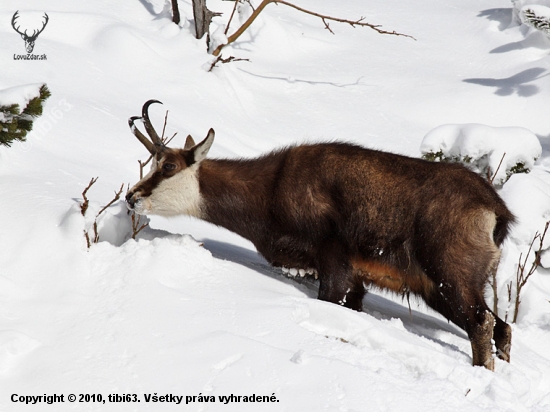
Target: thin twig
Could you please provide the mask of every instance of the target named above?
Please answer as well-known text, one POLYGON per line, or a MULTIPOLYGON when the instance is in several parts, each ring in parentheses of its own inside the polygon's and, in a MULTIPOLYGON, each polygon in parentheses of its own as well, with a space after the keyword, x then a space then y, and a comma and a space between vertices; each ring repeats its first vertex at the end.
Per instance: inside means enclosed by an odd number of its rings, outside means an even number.
POLYGON ((145 163, 140 160, 138 160, 138 162, 140 166, 140 173, 139 171, 140 176, 140 180, 144 179, 143 178, 143 169, 148 162, 150 161, 151 157, 145 162, 145 163))
POLYGON ((522 289, 526 284, 529 279, 540 265, 540 255, 543 249, 544 240, 550 224, 549 220, 545 225, 545 227, 542 233, 537 232, 533 238, 522 265, 521 261, 522 255, 520 254, 517 273, 516 274, 516 285, 517 285, 515 306, 514 311, 513 324, 517 321, 520 303, 521 303, 520 294, 522 289), (528 258, 532 250, 534 244, 537 239, 539 240, 539 245, 538 250, 535 251, 535 259, 532 263, 529 272, 525 276, 525 267, 526 267, 528 258))
POLYGON ((248 3, 253 11, 255 11, 255 9, 251 1, 252 0, 242 0, 247 3, 248 3))
POLYGON ((167 119, 169 111, 167 109, 165 116, 163 128, 162 132, 161 141, 164 142, 164 136, 167 123, 167 119))
POLYGON ((498 315, 498 296, 497 285, 496 270, 492 270, 492 277, 491 284, 493 291, 493 312, 498 315))
POLYGON ((225 29, 224 34, 227 35, 230 25, 237 8, 240 1, 241 0, 235 0, 235 2, 234 7, 232 11, 225 29))
POLYGON ((149 225, 148 223, 145 223, 140 226, 140 223, 141 217, 139 214, 136 220, 136 213, 132 211, 131 215, 132 227, 132 239, 134 239, 135 240, 137 236, 143 229, 149 225))
POLYGON ((172 136, 173 137, 171 137, 165 141, 162 142, 166 145, 167 145, 172 141, 177 134, 179 132, 175 132, 172 136))
POLYGON ((335 34, 331 29, 329 25, 326 21, 324 17, 323 16, 322 21, 324 24, 326 29, 330 31, 333 35, 335 34))
POLYGON ((510 281, 507 285, 508 300, 508 304, 505 315, 505 322, 509 321, 508 320, 509 311, 512 300, 512 291, 513 281, 510 281))
POLYGON ((83 201, 81 205, 81 213, 83 217, 87 211, 89 205, 89 201, 86 195, 88 191, 91 187, 98 179, 98 177, 94 178, 92 178, 87 186, 82 193, 83 201))
POLYGON ((115 192, 115 197, 107 204, 97 213, 96 218, 100 216, 105 210, 113 204, 120 199, 120 195, 122 194, 124 184, 123 183, 118 191, 119 192, 115 192))
MULTIPOLYGON (((502 156, 498 166, 494 174, 488 179, 490 184, 493 185, 493 182, 496 177, 497 174, 501 166, 505 156, 506 156, 506 152, 504 152, 502 156)), ((490 173, 489 169, 488 172, 489 173, 490 173)))

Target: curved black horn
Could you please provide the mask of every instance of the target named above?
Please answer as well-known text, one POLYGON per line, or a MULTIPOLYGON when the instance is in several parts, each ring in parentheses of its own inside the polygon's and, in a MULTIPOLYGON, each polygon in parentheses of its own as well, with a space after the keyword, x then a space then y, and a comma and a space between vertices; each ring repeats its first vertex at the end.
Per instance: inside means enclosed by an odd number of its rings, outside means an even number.
POLYGON ((163 103, 157 100, 151 99, 144 104, 142 108, 142 116, 144 125, 147 132, 151 138, 152 141, 155 146, 164 146, 160 138, 151 123, 149 117, 148 110, 150 105, 156 103, 162 104, 163 103))
POLYGON ((142 118, 137 116, 134 116, 130 118, 129 117, 128 122, 129 126, 132 132, 137 138, 146 148, 152 155, 156 155, 156 150, 154 145, 152 143, 146 136, 142 134, 138 128, 134 125, 135 120, 139 120, 142 118))
POLYGON ((153 156, 157 156, 165 147, 165 146, 162 140, 158 135, 151 123, 148 112, 150 104, 157 103, 163 104, 160 101, 152 99, 145 102, 142 108, 142 117, 136 116, 129 118, 128 123, 132 132, 137 138, 147 149, 153 156), (142 120, 147 133, 149 137, 146 137, 134 124, 136 120, 142 120))

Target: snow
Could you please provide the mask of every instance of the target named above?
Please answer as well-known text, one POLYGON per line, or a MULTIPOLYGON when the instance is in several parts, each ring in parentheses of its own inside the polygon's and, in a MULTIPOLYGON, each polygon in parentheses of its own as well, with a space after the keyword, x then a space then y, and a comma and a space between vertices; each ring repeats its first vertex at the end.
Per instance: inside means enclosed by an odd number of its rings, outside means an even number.
MULTIPOLYGON (((325 14, 366 21, 413 36, 417 40, 378 34, 369 29, 331 22, 332 35, 319 19, 282 6, 269 5, 239 41, 225 47, 221 55, 251 60, 220 64, 208 73, 213 57, 206 52, 205 40, 194 39, 191 2, 180 2, 181 25, 171 23, 167 1, 118 2, 52 0, 48 2, 6 0, 0 6, 0 55, 3 59, 0 90, 22 87, 9 101, 46 82, 52 93, 26 142, 0 148, 0 411, 166 411, 180 409, 195 411, 541 411, 550 410, 550 277, 547 269, 539 268, 522 292, 519 320, 513 327, 512 363, 497 361, 495 373, 471 365, 471 349, 465 333, 414 299, 409 302, 375 290, 365 297, 363 314, 316 300, 317 286, 313 276, 289 278, 260 258, 250 243, 227 231, 190 218, 152 219, 136 240, 129 239, 131 229, 123 203, 116 203, 98 218, 100 242, 87 249, 84 234, 103 205, 109 203, 118 187, 138 181, 138 162, 148 154, 128 129, 127 118, 139 115, 144 101, 157 98, 165 104, 151 106, 151 119, 160 131, 166 110, 170 110, 166 134, 179 133, 171 145, 182 146, 188 133, 201 141, 211 126, 216 132, 211 157, 252 157, 284 145, 316 141, 344 141, 418 157, 423 137, 441 125, 454 132, 476 124, 469 138, 481 132, 485 139, 472 143, 476 149, 493 137, 489 149, 500 149, 520 129, 522 148, 534 158, 534 134, 543 149, 529 174, 515 174, 499 191, 519 220, 504 247, 498 275, 500 316, 508 310, 506 283, 515 279, 517 260, 550 217, 550 121, 547 111, 549 97, 550 41, 513 21, 514 5, 498 0, 427 0, 420 2, 350 0, 343 2, 300 0, 299 6, 325 14), (24 51, 24 42, 8 23, 17 9, 23 25, 26 15, 50 17, 47 26, 37 39, 33 53, 47 55, 46 61, 13 60, 24 51), (136 394, 140 402, 67 402, 68 394, 136 394), (65 402, 53 405, 12 402, 13 396, 64 395, 65 402), (229 396, 275 396, 278 402, 247 403, 219 401, 229 396), (83 190, 96 175, 100 178, 87 194, 91 205, 85 218, 79 213, 83 190), (182 404, 146 402, 145 396, 183 395, 182 404)), ((226 24, 233 2, 210 0, 209 9, 225 13, 214 20, 213 30, 226 24)))

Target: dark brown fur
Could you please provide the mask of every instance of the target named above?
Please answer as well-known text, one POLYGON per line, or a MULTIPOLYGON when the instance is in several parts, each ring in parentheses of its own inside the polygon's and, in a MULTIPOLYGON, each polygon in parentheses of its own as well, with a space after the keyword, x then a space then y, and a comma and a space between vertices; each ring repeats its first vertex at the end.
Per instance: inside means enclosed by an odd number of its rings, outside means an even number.
MULTIPOLYGON (((411 293, 421 296, 428 305, 465 330, 473 343, 475 365, 487 363, 489 342, 482 327, 491 313, 484 300, 484 291, 489 275, 498 266, 499 247, 506 236, 513 217, 492 187, 483 179, 460 165, 430 162, 344 144, 321 144, 290 148, 253 160, 204 160, 199 169, 200 191, 205 201, 205 219, 235 232, 252 241, 260 253, 275 266, 317 269, 320 280, 319 298, 336 303, 343 302, 352 309, 361 310, 365 284, 371 284, 400 293, 411 293)), ((496 316, 494 336, 503 358, 509 357, 510 327, 496 316)))

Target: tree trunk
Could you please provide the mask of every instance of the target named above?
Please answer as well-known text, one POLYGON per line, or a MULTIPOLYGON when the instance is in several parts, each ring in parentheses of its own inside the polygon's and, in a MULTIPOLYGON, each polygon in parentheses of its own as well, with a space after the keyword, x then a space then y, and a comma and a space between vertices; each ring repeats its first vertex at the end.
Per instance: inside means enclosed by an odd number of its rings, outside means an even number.
POLYGON ((199 39, 203 37, 205 33, 209 33, 209 26, 213 17, 219 15, 219 13, 214 13, 207 9, 206 4, 206 0, 192 0, 195 25, 196 33, 196 38, 199 39))
POLYGON ((177 0, 172 0, 171 3, 172 3, 173 17, 172 21, 176 24, 179 24, 181 20, 180 15, 179 9, 178 5, 177 0))

